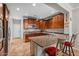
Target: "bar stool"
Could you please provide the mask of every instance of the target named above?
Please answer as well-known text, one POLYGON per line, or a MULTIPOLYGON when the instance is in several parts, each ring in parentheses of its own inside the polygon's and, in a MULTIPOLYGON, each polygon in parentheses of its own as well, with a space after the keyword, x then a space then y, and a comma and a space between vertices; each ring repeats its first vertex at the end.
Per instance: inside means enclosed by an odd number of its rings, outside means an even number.
POLYGON ((77 34, 73 34, 71 40, 70 41, 66 41, 62 44, 64 45, 63 52, 67 53, 67 50, 69 52, 69 56, 70 56, 72 51, 73 57, 75 55, 73 49, 73 48, 75 41, 77 34))
POLYGON ((60 49, 61 51, 63 48, 63 41, 64 43, 65 39, 58 39, 56 47, 60 49))
POLYGON ((64 41, 66 41, 66 39, 68 39, 69 38, 69 34, 63 34, 64 37, 63 38, 60 37, 60 38, 57 38, 57 45, 55 46, 61 50, 63 49, 63 43, 64 43, 64 41), (65 38, 67 38, 65 39, 65 38))
POLYGON ((49 47, 44 49, 44 53, 47 53, 48 56, 56 56, 58 51, 59 51, 59 49, 55 47, 49 47))
POLYGON ((47 54, 49 56, 56 56, 57 54, 60 50, 56 47, 52 46, 54 47, 49 47, 45 48, 43 52, 45 56, 47 54))

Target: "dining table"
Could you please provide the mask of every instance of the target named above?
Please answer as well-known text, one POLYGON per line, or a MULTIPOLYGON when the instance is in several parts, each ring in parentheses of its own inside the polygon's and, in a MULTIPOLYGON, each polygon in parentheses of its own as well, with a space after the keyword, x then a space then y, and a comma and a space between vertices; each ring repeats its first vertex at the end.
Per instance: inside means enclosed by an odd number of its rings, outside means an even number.
POLYGON ((43 52, 45 48, 52 46, 55 46, 56 48, 57 43, 59 38, 63 40, 66 40, 64 39, 68 37, 65 35, 64 36, 60 34, 55 34, 53 35, 49 34, 51 35, 40 36, 34 37, 30 37, 31 39, 30 47, 31 51, 30 49, 31 53, 31 55, 34 56, 43 56, 45 54, 43 52))

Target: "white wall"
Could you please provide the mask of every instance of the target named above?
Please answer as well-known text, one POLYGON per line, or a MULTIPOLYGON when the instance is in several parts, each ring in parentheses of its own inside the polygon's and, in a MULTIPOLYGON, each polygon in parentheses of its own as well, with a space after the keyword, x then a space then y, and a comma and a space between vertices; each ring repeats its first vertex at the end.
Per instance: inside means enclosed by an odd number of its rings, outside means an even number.
POLYGON ((72 32, 75 33, 79 32, 79 10, 77 9, 78 10, 73 10, 72 13, 72 32))
POLYGON ((78 35, 76 39, 76 43, 75 44, 78 49, 79 47, 79 9, 75 9, 77 10, 73 10, 72 13, 72 33, 78 33, 78 35))
MULTIPOLYGON (((10 34, 11 37, 9 38, 13 39, 14 37, 14 26, 13 19, 11 18, 9 18, 9 22, 10 34)), ((21 30, 20 28, 21 32, 20 30, 21 39, 23 39, 23 21, 24 20, 20 19, 21 21, 21 25, 20 23, 21 26, 21 30)), ((15 33, 15 36, 17 36, 19 35, 15 33)), ((17 29, 16 27, 15 30, 17 29)), ((17 25, 18 25, 18 24, 17 23, 17 25)))

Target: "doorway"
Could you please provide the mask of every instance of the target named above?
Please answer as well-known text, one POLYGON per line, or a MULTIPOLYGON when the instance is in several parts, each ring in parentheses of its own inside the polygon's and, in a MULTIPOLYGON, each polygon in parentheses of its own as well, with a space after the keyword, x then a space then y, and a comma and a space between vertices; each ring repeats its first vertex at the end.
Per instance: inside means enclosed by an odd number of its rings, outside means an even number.
POLYGON ((19 38, 20 40, 21 36, 21 20, 13 20, 13 38, 19 38))

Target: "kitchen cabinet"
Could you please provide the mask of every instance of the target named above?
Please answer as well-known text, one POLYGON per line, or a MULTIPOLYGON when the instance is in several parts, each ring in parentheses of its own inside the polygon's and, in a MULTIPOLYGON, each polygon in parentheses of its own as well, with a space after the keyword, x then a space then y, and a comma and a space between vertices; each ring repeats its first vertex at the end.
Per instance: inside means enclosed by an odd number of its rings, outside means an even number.
POLYGON ((46 29, 50 29, 51 27, 51 22, 52 24, 51 19, 50 19, 46 21, 46 29))
POLYGON ((42 22, 42 29, 46 29, 48 24, 47 25, 47 21, 45 20, 43 21, 42 22))
POLYGON ((33 24, 33 20, 31 19, 25 19, 24 22, 24 24, 33 24))
POLYGON ((33 19, 28 19, 28 24, 33 24, 34 23, 33 19))
POLYGON ((40 21, 39 20, 35 20, 36 27, 39 28, 40 28, 40 21))
POLYGON ((45 20, 42 20, 38 21, 37 27, 38 25, 39 29, 45 29, 46 27, 46 21, 45 20))
POLYGON ((41 20, 40 19, 39 26, 40 24, 40 29, 44 29, 45 27, 45 21, 41 20))
POLYGON ((46 27, 46 21, 44 20, 36 20, 28 19, 24 19, 23 23, 24 21, 24 27, 27 27, 32 24, 35 24, 37 28, 41 29, 45 29, 46 27))
POLYGON ((61 13, 59 14, 58 14, 54 16, 52 16, 49 20, 39 19, 38 20, 29 18, 25 20, 24 21, 24 26, 29 26, 27 25, 35 24, 37 28, 42 29, 53 29, 54 27, 54 29, 58 28, 56 29, 60 28, 64 28, 64 15, 65 14, 61 13))
POLYGON ((24 29, 27 29, 28 27, 32 27, 33 24, 35 24, 35 20, 30 18, 26 19, 23 20, 24 29))
POLYGON ((26 19, 23 20, 23 26, 25 30, 28 25, 28 20, 26 19))
POLYGON ((46 21, 44 20, 42 24, 42 28, 45 29, 46 29, 46 21))
POLYGON ((49 20, 49 24, 50 28, 64 28, 64 14, 59 14, 54 16, 50 19, 52 20, 49 20))

